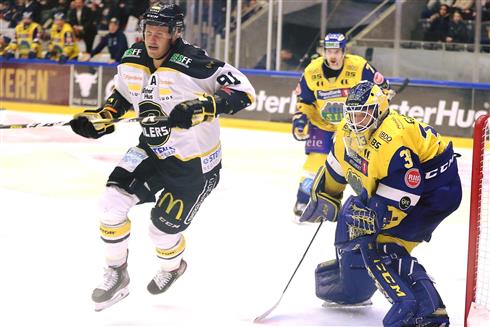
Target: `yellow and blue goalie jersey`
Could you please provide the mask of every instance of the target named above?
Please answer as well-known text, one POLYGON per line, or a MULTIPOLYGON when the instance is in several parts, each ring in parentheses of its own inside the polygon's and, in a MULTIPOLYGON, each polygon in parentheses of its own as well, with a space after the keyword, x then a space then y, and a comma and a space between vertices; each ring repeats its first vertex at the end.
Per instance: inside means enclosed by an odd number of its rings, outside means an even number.
POLYGON ((34 52, 39 59, 41 56, 41 50, 39 36, 40 38, 41 26, 33 21, 29 24, 25 24, 22 22, 16 26, 15 31, 15 38, 10 44, 7 48, 6 51, 18 52, 20 58, 27 58, 30 52, 34 52))
POLYGON ((78 57, 79 51, 78 45, 75 41, 74 33, 73 29, 71 25, 65 22, 61 29, 54 23, 50 35, 50 42, 48 46, 48 52, 55 54, 51 58, 57 60, 61 54, 66 56, 70 59, 74 59, 78 57))
MULTIPOLYGON (((345 118, 340 124, 335 137, 334 149, 329 153, 326 164, 327 171, 325 185, 326 192, 333 195, 338 195, 342 193, 348 183, 358 195, 366 194, 369 201, 375 198, 377 202, 376 206, 382 203, 385 207, 377 211, 382 213, 384 220, 383 232, 399 225, 420 202, 437 198, 431 192, 440 194, 444 198, 443 187, 457 178, 459 180, 456 161, 457 154, 453 152, 452 143, 446 143, 436 131, 428 125, 406 116, 391 111, 381 124, 361 146, 355 136, 346 125, 345 118)), ((441 220, 431 222, 432 217, 429 212, 417 212, 417 219, 421 219, 422 223, 414 229, 401 232, 397 230, 397 235, 406 235, 405 239, 416 241, 428 240, 430 233, 441 220), (428 229, 424 230, 426 224, 428 229)))
POLYGON ((307 115, 310 122, 315 126, 326 131, 335 131, 338 124, 343 116, 343 105, 348 95, 349 89, 357 84, 362 80, 374 81, 377 84, 382 84, 385 78, 379 73, 363 58, 356 55, 346 54, 344 58, 344 64, 338 77, 334 78, 327 78, 325 72, 324 57, 319 57, 313 60, 306 68, 303 75, 300 80, 296 92, 298 96, 297 110, 307 115))

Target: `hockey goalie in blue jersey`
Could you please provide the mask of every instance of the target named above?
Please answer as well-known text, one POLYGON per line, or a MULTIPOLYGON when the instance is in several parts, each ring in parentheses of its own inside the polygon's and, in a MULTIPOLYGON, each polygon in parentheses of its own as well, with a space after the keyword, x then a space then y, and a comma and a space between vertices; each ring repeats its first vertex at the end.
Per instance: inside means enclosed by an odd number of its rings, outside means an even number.
POLYGON ((414 247, 424 241, 428 242, 433 232, 442 221, 458 208, 461 201, 461 185, 456 160, 459 155, 453 152, 452 142, 446 142, 434 128, 414 119, 389 110, 388 97, 380 87, 368 81, 362 81, 350 90, 344 109, 344 117, 335 136, 333 148, 329 154, 326 163, 316 175, 311 192, 311 199, 301 217, 302 221, 315 222, 326 220, 337 222, 335 238, 336 259, 319 264, 315 272, 317 296, 324 300, 331 306, 352 306, 368 304, 377 287, 393 305, 382 321, 384 326, 449 326, 449 319, 444 304, 431 279, 421 264, 410 254, 414 247), (348 183, 357 195, 348 197, 341 207, 341 198, 348 183))

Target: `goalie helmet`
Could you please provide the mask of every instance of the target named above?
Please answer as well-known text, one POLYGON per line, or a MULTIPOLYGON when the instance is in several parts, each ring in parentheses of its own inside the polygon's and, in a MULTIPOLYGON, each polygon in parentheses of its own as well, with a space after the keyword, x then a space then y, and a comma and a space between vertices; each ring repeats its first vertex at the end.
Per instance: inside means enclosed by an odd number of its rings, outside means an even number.
POLYGON ((167 4, 157 3, 150 7, 143 15, 141 22, 141 29, 144 33, 146 25, 165 26, 169 26, 169 33, 178 32, 183 31, 184 27, 184 13, 181 7, 175 4, 167 4))
POLYGON ((358 135, 362 133, 368 139, 371 132, 378 128, 382 121, 389 111, 389 107, 388 98, 379 86, 369 81, 361 81, 361 82, 349 90, 349 93, 343 110, 347 125, 351 131, 358 135))

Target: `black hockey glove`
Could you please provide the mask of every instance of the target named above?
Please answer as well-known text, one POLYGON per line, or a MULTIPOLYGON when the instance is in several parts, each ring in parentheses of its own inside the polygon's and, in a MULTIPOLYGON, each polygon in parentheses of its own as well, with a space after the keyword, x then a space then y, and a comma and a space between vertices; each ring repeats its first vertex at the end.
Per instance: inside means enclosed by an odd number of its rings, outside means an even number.
POLYGON ((113 121, 113 116, 110 110, 112 109, 105 107, 107 108, 100 108, 96 110, 87 110, 81 113, 75 115, 73 119, 69 122, 72 129, 75 133, 84 137, 89 138, 97 139, 104 135, 114 132, 115 128, 113 121))
POLYGON ((169 118, 171 127, 177 127, 187 129, 205 121, 210 121, 216 117, 216 106, 215 99, 211 96, 203 96, 197 99, 185 101, 176 105, 170 113, 169 118))

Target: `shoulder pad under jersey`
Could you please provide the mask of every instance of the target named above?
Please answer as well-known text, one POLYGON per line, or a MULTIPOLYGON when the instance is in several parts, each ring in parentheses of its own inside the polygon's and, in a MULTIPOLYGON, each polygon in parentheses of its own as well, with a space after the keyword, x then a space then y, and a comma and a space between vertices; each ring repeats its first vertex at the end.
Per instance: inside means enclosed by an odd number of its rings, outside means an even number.
POLYGON ((128 63, 132 63, 146 66, 147 67, 152 67, 153 65, 152 59, 148 55, 145 46, 143 42, 138 42, 133 44, 130 48, 125 51, 121 60, 121 64, 128 63))
POLYGON ((219 68, 224 66, 226 64, 218 59, 210 58, 205 51, 198 47, 187 43, 181 39, 178 39, 176 44, 169 57, 165 62, 163 66, 168 67, 195 78, 204 79, 212 76, 219 68))

